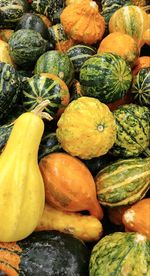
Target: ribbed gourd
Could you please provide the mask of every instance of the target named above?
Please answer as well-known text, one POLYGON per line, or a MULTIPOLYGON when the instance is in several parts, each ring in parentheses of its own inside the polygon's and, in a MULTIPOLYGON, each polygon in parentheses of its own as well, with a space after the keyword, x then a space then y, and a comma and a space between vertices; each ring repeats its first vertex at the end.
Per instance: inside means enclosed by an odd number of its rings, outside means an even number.
POLYGON ((95 178, 95 180, 97 191, 97 196, 99 201, 102 205, 111 207, 122 206, 128 205, 138 201, 138 200, 142 199, 150 187, 150 158, 132 158, 130 159, 125 159, 117 161, 109 165, 100 171, 95 178))
POLYGON ((115 232, 115 233, 108 235, 103 238, 93 247, 90 259, 89 271, 90 276, 108 276, 113 275, 117 276, 132 275, 136 275, 145 276, 150 274, 150 265, 149 267, 150 260, 150 256, 149 252, 150 248, 150 242, 145 236, 138 233, 131 233, 115 232))
POLYGON ((17 118, 6 146, 1 155, 0 162, 0 173, 1 177, 0 186, 1 193, 0 194, 0 219, 1 223, 0 232, 0 240, 6 242, 10 242, 23 239, 32 233, 36 227, 44 209, 45 198, 45 194, 43 180, 38 167, 37 157, 39 145, 44 129, 44 124, 41 118, 43 116, 45 117, 44 113, 42 113, 42 109, 47 105, 47 101, 42 103, 34 112, 28 112, 24 113, 17 118))
POLYGON ((131 104, 126 104, 119 107, 115 110, 113 111, 114 119, 115 117, 117 131, 116 140, 112 148, 111 149, 111 153, 116 156, 123 157, 134 157, 138 156, 143 153, 144 153, 149 156, 149 150, 148 150, 150 138, 150 112, 149 108, 145 106, 141 106, 137 104, 129 103, 131 104))

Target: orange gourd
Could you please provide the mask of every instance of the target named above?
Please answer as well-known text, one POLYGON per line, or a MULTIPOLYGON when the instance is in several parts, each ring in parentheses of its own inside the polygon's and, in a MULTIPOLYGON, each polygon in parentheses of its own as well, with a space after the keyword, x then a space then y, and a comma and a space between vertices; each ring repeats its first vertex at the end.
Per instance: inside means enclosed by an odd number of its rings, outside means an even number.
POLYGON ((137 58, 134 64, 132 71, 132 76, 134 77, 141 69, 146 67, 150 67, 150 56, 142 56, 138 58, 137 58))
POLYGON ((39 167, 44 181, 46 198, 47 203, 54 207, 64 211, 76 211, 89 210, 90 214, 100 219, 103 217, 103 212, 98 202, 96 195, 96 189, 94 180, 90 172, 86 166, 81 161, 74 157, 66 153, 53 153, 46 156, 40 160, 39 167))
POLYGON ((146 44, 150 46, 150 28, 146 30, 143 35, 143 39, 146 44))
POLYGON ((105 29, 105 22, 104 17, 100 14, 98 6, 95 1, 89 1, 85 0, 80 3, 74 3, 67 6, 62 12, 60 16, 60 19, 66 33, 74 40, 78 42, 81 42, 89 45, 95 43, 101 39, 104 33, 105 29))
POLYGON ((98 53, 110 52, 115 53, 123 57, 128 63, 132 65, 136 58, 137 59, 139 55, 139 51, 136 43, 134 39, 130 36, 126 34, 119 32, 113 32, 106 36, 101 42, 98 49, 98 53))
POLYGON ((120 207, 108 208, 108 217, 111 222, 116 225, 121 225, 123 224, 122 219, 124 212, 129 209, 129 206, 118 206, 120 207))
POLYGON ((149 240, 150 238, 150 198, 145 198, 135 204, 124 213, 122 219, 123 223, 125 226, 126 231, 129 231, 138 232, 145 235, 149 240))

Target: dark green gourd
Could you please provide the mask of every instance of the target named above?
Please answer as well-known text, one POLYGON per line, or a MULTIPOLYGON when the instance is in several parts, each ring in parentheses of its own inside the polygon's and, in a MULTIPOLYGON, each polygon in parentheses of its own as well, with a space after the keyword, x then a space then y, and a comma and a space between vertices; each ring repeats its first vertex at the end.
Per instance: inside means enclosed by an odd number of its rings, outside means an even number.
POLYGON ((44 39, 48 39, 48 29, 46 25, 40 17, 40 16, 37 15, 32 13, 25 13, 21 18, 18 23, 15 30, 18 31, 16 30, 25 29, 29 29, 39 32, 43 38, 44 39))
POLYGON ((114 111, 113 112, 116 122, 117 133, 116 140, 111 150, 111 153, 116 156, 121 157, 131 157, 138 156, 142 153, 146 153, 150 155, 148 150, 150 138, 150 111, 148 107, 135 104, 130 103, 132 104, 129 104, 123 105, 119 107, 114 111))
POLYGON ((22 29, 17 31, 11 36, 11 37, 9 41, 10 51, 11 56, 15 63, 16 64, 23 68, 29 68, 29 66, 33 65, 42 54, 46 51, 48 46, 48 42, 42 38, 42 36, 37 32, 33 30, 27 29, 22 29))
POLYGON ((80 71, 80 75, 81 93, 86 96, 98 98, 101 102, 106 103, 110 103, 122 98, 128 91, 130 87, 132 79, 131 68, 127 65, 125 61, 121 56, 111 53, 103 53, 101 54, 97 54, 91 57, 83 63, 80 71))
POLYGON ((10 243, 0 244, 0 269, 2 268, 4 272, 9 275, 24 276, 22 275, 31 276, 52 276, 56 275, 69 276, 88 276, 89 253, 88 249, 83 242, 69 234, 63 233, 56 231, 42 231, 31 234, 32 235, 25 239, 16 243, 10 243))
POLYGON ((17 100, 19 96, 21 87, 20 80, 20 79, 17 72, 13 66, 9 64, 1 62, 0 63, 0 119, 5 118, 6 118, 8 114, 12 109, 17 101, 17 100))

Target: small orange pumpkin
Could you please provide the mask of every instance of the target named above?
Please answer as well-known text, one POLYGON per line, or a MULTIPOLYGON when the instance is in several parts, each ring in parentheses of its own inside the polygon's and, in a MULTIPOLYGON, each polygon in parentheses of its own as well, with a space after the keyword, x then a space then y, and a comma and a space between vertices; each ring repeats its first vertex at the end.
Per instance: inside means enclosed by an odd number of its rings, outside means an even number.
POLYGON ((76 211, 89 210, 90 214, 100 219, 103 217, 103 212, 98 202, 96 195, 96 188, 94 180, 90 172, 86 166, 78 159, 66 153, 53 153, 46 156, 40 160, 39 166, 43 179, 45 187, 46 201, 52 206, 61 210, 66 211, 76 211))
POLYGON ((103 16, 99 13, 99 9, 98 6, 95 1, 90 1, 84 0, 80 2, 82 3, 74 3, 67 6, 62 12, 60 16, 60 19, 65 31, 73 40, 87 44, 93 44, 100 40, 101 40, 105 30, 105 21, 103 16))
POLYGON ((138 46, 137 45, 134 39, 130 36, 126 34, 119 32, 113 32, 106 36, 101 42, 98 49, 98 53, 109 52, 115 53, 121 56, 130 64, 131 64, 138 58, 139 54, 138 46))
POLYGON ((125 226, 126 231, 131 231, 138 232, 145 235, 149 240, 150 238, 150 198, 145 198, 135 204, 130 208, 126 211, 124 213, 122 219, 123 223, 125 226))
POLYGON ((138 58, 137 58, 133 66, 132 73, 133 78, 141 69, 146 67, 150 67, 150 56, 142 56, 138 58))

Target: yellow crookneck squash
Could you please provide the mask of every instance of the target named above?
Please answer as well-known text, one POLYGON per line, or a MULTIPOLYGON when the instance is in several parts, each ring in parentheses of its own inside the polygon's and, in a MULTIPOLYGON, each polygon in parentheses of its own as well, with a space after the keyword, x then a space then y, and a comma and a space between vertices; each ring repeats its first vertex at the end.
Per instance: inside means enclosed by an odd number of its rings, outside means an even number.
POLYGON ((32 233, 36 227, 43 212, 45 200, 45 194, 43 180, 39 170, 37 158, 39 144, 44 130, 44 124, 41 117, 50 118, 42 110, 48 103, 48 101, 44 101, 32 112, 28 112, 24 113, 17 118, 15 122, 8 141, 5 148, 0 157, 0 241, 7 242, 17 241, 23 239, 32 233))

